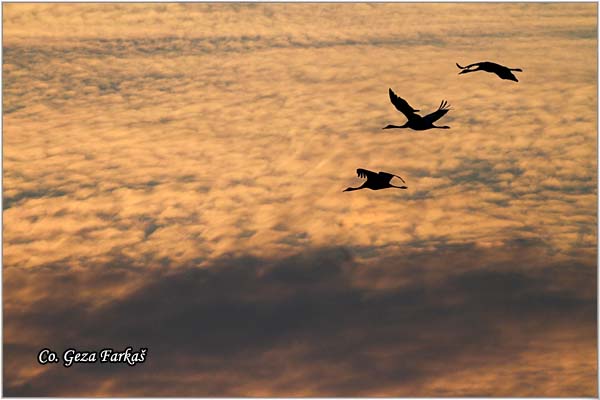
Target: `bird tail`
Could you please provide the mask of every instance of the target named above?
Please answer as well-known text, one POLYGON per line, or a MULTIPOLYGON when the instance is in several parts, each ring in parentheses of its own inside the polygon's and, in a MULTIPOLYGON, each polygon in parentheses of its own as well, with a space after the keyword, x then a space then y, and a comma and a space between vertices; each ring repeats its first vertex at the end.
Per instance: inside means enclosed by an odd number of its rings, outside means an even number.
POLYGON ((461 69, 465 69, 468 67, 463 67, 461 66, 457 63, 456 62, 457 67, 461 69))

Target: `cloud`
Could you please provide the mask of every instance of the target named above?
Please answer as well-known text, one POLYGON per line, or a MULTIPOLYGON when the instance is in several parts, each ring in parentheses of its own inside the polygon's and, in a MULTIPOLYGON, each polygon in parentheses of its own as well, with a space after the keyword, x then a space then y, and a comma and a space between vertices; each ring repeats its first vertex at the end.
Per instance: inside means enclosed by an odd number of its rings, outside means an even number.
POLYGON ((203 269, 190 265, 179 268, 135 268, 118 259, 75 273, 71 268, 26 270, 11 268, 6 271, 5 346, 5 365, 20 365, 5 371, 5 395, 133 395, 226 396, 271 395, 357 395, 418 396, 434 392, 435 382, 459 371, 469 372, 470 378, 445 388, 451 393, 494 395, 527 393, 529 383, 520 376, 520 360, 529 359, 527 367, 537 370, 537 379, 552 380, 565 372, 559 364, 549 370, 541 368, 547 357, 575 360, 581 373, 557 386, 536 390, 537 395, 593 395, 596 299, 594 265, 570 264, 544 254, 537 244, 517 243, 497 248, 443 247, 430 252, 403 252, 365 265, 357 260, 350 249, 339 247, 315 249, 282 259, 224 258, 203 269), (108 368, 104 365, 78 365, 68 370, 59 365, 37 368, 34 355, 43 347, 95 349, 99 346, 118 348, 128 346, 149 348, 147 363, 134 367, 108 368), (508 372, 502 382, 470 392, 478 374, 500 366, 508 372), (589 346, 588 356, 572 355, 555 337, 573 337, 589 346), (30 379, 22 379, 31 368, 39 371, 30 379), (580 386, 576 393, 569 389, 576 381, 580 386), (467 265, 462 262, 473 256, 477 261, 467 265))
POLYGON ((597 77, 596 8, 590 4, 130 4, 7 4, 4 9, 3 120, 3 260, 5 268, 5 383, 14 394, 146 394, 150 387, 164 395, 319 395, 338 393, 349 395, 541 395, 593 393, 595 364, 589 358, 595 348, 592 271, 597 258, 597 77), (30 363, 39 346, 125 346, 124 339, 149 344, 152 358, 143 368, 123 368, 123 378, 99 365, 69 369, 71 387, 63 370, 30 363), (423 112, 433 111, 444 98, 454 107, 442 120, 451 130, 421 132, 380 129, 387 124, 404 122, 387 97, 389 86, 423 112), (358 184, 357 167, 402 175, 409 189, 342 193, 344 188, 358 184), (522 68, 517 85, 482 72, 459 76, 455 65, 487 59, 522 68))

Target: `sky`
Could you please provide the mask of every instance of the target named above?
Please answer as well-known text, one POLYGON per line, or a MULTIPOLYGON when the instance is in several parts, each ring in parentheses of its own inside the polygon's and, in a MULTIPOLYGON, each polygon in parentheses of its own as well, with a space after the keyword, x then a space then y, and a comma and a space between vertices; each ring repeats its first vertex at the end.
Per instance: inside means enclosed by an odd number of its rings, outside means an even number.
POLYGON ((4 4, 3 14, 3 396, 249 396, 274 397, 321 396, 379 397, 452 396, 597 396, 597 3, 291 4, 4 4), (123 350, 149 348, 146 362, 133 366, 105 364, 41 365, 36 361, 40 349, 123 350), (446 99, 452 108, 438 123, 452 129, 421 131, 380 128, 406 121, 389 101, 388 87, 426 115, 446 99), (341 191, 361 184, 356 168, 388 172, 404 177, 408 190, 341 191), (521 70, 518 84, 481 71, 460 76, 456 66, 491 60, 521 70))

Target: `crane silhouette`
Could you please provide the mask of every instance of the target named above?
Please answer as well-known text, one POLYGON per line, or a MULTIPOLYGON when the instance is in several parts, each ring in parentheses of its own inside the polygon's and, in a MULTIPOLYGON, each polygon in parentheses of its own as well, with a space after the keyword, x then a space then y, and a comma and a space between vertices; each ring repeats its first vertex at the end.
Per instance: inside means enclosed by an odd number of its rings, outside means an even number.
POLYGON ((357 176, 363 178, 367 178, 367 180, 359 187, 354 188, 350 187, 344 190, 344 192, 358 190, 367 188, 373 190, 378 190, 388 188, 392 188, 407 189, 407 186, 396 186, 391 184, 390 182, 393 177, 398 177, 404 184, 405 182, 400 176, 392 174, 386 172, 382 172, 376 173, 368 170, 362 169, 357 169, 357 176))
POLYGON ((445 129, 450 129, 450 126, 436 126, 432 124, 446 114, 450 109, 446 101, 442 101, 438 109, 434 112, 422 117, 416 113, 419 109, 413 109, 407 102, 407 101, 396 95, 390 87, 389 92, 390 100, 397 110, 404 114, 408 120, 403 126, 389 125, 381 129, 402 128, 410 128, 414 130, 426 130, 434 128, 445 129))
POLYGON ((518 82, 518 80, 514 74, 510 71, 515 71, 522 72, 522 69, 518 68, 509 68, 496 63, 486 61, 486 62, 473 63, 465 67, 463 67, 456 63, 457 67, 463 70, 458 74, 463 74, 471 72, 480 71, 484 71, 494 73, 502 79, 518 82), (478 68, 472 69, 475 65, 478 68))

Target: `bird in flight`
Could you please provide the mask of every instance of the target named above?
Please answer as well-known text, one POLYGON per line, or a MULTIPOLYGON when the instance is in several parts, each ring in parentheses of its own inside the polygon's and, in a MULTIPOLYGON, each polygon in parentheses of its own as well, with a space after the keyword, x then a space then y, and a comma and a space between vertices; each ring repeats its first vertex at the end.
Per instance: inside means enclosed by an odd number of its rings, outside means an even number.
POLYGON ((423 117, 417 114, 418 109, 413 109, 407 102, 407 101, 396 95, 390 87, 389 92, 390 100, 397 110, 404 114, 408 120, 403 126, 389 125, 381 129, 402 128, 410 128, 414 130, 426 130, 434 128, 445 129, 449 129, 449 126, 436 126, 432 124, 446 114, 450 109, 447 102, 444 99, 437 110, 423 117))
POLYGON ((405 182, 400 176, 392 174, 386 172, 382 172, 376 173, 368 170, 362 169, 357 169, 358 178, 359 177, 368 179, 359 187, 354 188, 350 187, 344 190, 344 192, 358 190, 367 188, 373 190, 378 190, 388 188, 392 188, 407 189, 407 186, 396 186, 391 184, 390 182, 393 177, 398 177, 404 184, 405 182))
POLYGON ((486 61, 486 62, 473 63, 465 67, 463 67, 456 63, 457 67, 463 70, 458 74, 463 74, 471 72, 480 71, 484 71, 494 73, 502 79, 518 82, 518 80, 514 74, 510 71, 515 71, 522 72, 522 69, 518 68, 510 68, 500 65, 496 63, 486 61), (471 68, 477 65, 477 68, 471 68))

